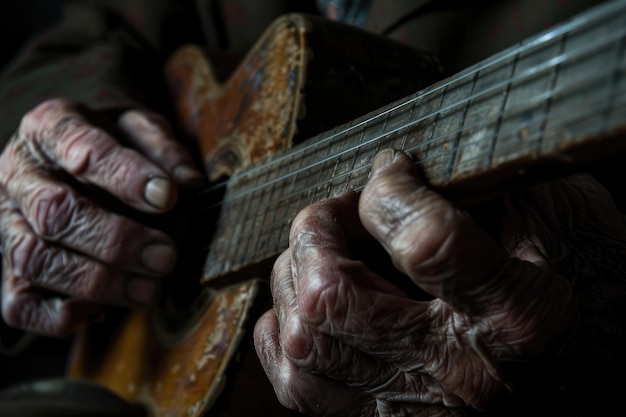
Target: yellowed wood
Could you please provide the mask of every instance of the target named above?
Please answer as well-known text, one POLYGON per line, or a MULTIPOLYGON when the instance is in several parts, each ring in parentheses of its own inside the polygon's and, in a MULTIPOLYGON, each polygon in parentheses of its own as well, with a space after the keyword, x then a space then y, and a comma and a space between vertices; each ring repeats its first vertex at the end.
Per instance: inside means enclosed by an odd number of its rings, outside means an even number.
POLYGON ((85 378, 106 386, 128 401, 141 404, 147 408, 152 415, 161 417, 200 416, 207 411, 220 392, 226 377, 224 370, 234 355, 242 335, 242 326, 250 306, 256 295, 258 283, 252 281, 223 289, 210 295, 204 311, 191 331, 184 335, 178 340, 164 340, 156 334, 148 311, 140 310, 128 315, 118 330, 111 335, 112 339, 106 355, 94 358, 89 353, 100 349, 91 346, 88 333, 83 334, 70 367, 70 375, 77 378, 85 378))

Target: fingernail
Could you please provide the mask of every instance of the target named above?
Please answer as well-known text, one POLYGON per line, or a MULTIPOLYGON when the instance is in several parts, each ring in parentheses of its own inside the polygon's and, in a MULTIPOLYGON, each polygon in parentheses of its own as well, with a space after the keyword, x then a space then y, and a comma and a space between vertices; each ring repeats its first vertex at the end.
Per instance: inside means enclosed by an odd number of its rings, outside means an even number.
POLYGON ((157 273, 166 274, 172 271, 176 261, 176 253, 172 246, 161 243, 153 243, 144 248, 142 256, 142 260, 145 267, 157 273))
POLYGON ((395 156, 395 149, 384 149, 383 151, 379 152, 373 161, 372 166, 372 172, 375 172, 386 167, 391 164, 395 156))
POLYGON ((193 167, 186 165, 180 165, 174 169, 173 173, 174 177, 179 183, 183 185, 194 186, 199 186, 203 184, 204 178, 198 170, 193 167))
POLYGON ((156 208, 163 209, 167 208, 170 204, 173 197, 174 191, 172 182, 166 178, 156 177, 149 180, 145 186, 144 195, 145 198, 148 203, 156 208))
POLYGON ((160 286, 158 282, 152 279, 144 278, 134 278, 129 281, 127 285, 127 295, 131 300, 140 304, 149 305, 155 303, 160 291, 160 286))

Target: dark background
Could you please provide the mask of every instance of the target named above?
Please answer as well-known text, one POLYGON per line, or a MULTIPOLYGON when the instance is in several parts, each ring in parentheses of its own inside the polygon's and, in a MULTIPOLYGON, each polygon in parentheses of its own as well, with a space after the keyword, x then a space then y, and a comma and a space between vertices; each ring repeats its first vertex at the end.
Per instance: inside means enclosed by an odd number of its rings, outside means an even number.
MULTIPOLYGON (((60 18, 63 0, 0 0, 0 68, 7 64, 28 39, 50 26, 60 18)), ((45 376, 53 376, 60 375, 64 372, 66 351, 70 340, 40 338, 23 354, 29 358, 25 361, 22 356, 18 357, 7 357, 0 355, 0 389, 8 385, 45 376)))

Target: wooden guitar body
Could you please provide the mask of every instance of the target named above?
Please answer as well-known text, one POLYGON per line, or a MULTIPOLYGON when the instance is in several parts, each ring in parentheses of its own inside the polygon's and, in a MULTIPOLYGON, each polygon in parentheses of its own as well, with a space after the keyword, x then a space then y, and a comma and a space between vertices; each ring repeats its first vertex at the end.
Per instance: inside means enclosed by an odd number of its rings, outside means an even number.
MULTIPOLYGON (((207 173, 212 183, 233 175, 249 166, 287 149, 300 140, 339 125, 433 83, 442 76, 437 61, 427 55, 358 30, 317 18, 290 14, 278 20, 265 34, 224 84, 220 84, 201 50, 194 46, 185 46, 172 56, 165 70, 182 130, 198 141, 207 173)), ((259 415, 283 415, 291 413, 278 404, 250 346, 250 333, 258 311, 252 307, 269 301, 264 286, 272 259, 281 252, 275 251, 262 262, 251 262, 255 267, 242 276, 240 267, 225 259, 217 262, 228 271, 217 282, 205 273, 186 276, 173 275, 169 280, 169 289, 190 280, 196 296, 174 304, 167 295, 158 311, 132 311, 109 323, 95 326, 79 335, 69 369, 69 377, 91 380, 106 386, 128 401, 144 408, 150 417, 201 416, 212 410, 210 415, 240 415, 244 412, 259 415), (226 378, 237 362, 243 363, 242 369, 226 378)), ((237 221, 222 226, 218 240, 227 240, 236 233, 237 221)), ((192 232, 210 234, 209 230, 199 229, 192 232)))

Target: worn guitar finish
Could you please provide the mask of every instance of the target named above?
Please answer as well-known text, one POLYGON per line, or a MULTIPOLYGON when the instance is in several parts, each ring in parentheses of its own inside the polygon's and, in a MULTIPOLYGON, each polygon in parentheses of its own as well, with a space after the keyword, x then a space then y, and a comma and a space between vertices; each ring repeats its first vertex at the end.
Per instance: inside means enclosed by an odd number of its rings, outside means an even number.
MULTIPOLYGON (((167 68, 177 99, 179 114, 187 132, 199 138, 209 175, 215 179, 229 174, 205 265, 202 282, 206 290, 196 316, 175 334, 152 328, 147 313, 132 314, 99 356, 83 348, 73 359, 71 375, 90 378, 107 385, 127 399, 143 404, 156 416, 198 416, 208 409, 219 391, 223 371, 234 355, 251 303, 261 284, 248 278, 260 272, 265 277, 272 260, 287 247, 290 222, 302 207, 346 189, 360 190, 364 186, 374 155, 383 148, 396 147, 411 153, 430 184, 459 203, 468 204, 514 183, 527 182, 556 168, 576 166, 625 149, 626 140, 626 1, 617 1, 586 12, 583 16, 497 55, 461 73, 350 122, 295 144, 294 140, 325 128, 323 107, 307 107, 316 101, 308 80, 317 77, 311 66, 333 67, 333 61, 322 59, 307 41, 330 29, 296 15, 280 20, 260 42, 228 83, 219 87, 194 49, 183 50, 167 68), (270 83, 256 78, 265 67, 283 75, 270 83), (223 95, 230 87, 244 96, 237 104, 228 104, 223 95)), ((330 86, 339 78, 328 77, 317 80, 330 86)), ((434 62, 422 59, 420 65, 432 70, 434 62)), ((330 96, 329 106, 337 106, 338 98, 330 96)))
MULTIPOLYGON (((357 29, 314 17, 290 15, 277 20, 258 42, 225 84, 220 84, 201 49, 195 46, 184 46, 172 56, 165 70, 183 130, 198 141, 208 176, 213 182, 225 176, 230 176, 289 148, 300 140, 338 125, 435 82, 442 77, 438 61, 428 55, 357 29)), ((211 407, 226 384, 226 369, 238 351, 241 339, 254 323, 251 311, 263 284, 252 275, 219 286, 207 285, 198 289, 194 301, 183 308, 166 294, 162 306, 156 314, 140 311, 128 315, 113 326, 98 327, 80 335, 69 370, 69 376, 94 380, 110 388, 124 398, 145 407, 151 416, 201 416, 211 407)), ((254 364, 237 371, 240 380, 248 380, 248 388, 226 388, 226 392, 247 391, 244 398, 227 399, 216 405, 222 416, 254 412, 278 416, 289 412, 277 403, 252 350, 241 361, 254 364)), ((198 276, 172 276, 169 288, 182 286, 184 280, 199 282, 202 277, 198 276)), ((192 233, 210 233, 198 225, 192 225, 192 233)), ((247 207, 252 211, 257 211, 256 202, 247 207)), ((236 222, 247 221, 249 214, 236 222)))

